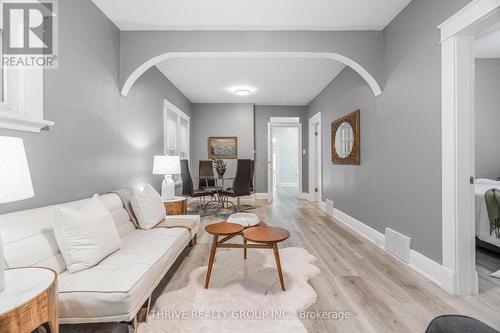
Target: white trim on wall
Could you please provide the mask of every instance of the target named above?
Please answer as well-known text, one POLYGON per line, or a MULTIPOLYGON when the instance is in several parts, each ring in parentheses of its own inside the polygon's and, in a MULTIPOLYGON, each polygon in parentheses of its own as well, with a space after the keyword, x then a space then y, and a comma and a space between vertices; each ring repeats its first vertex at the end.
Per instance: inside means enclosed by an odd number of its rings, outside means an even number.
POLYGON ((267 200, 268 198, 268 193, 255 193, 255 199, 258 200, 267 200))
POLYGON ((299 184, 297 183, 285 183, 279 182, 281 183, 278 183, 277 187, 286 188, 298 188, 299 186, 299 184))
POLYGON ((308 123, 309 141, 309 190, 308 200, 313 201, 320 201, 321 203, 322 197, 322 135, 321 114, 320 112, 315 115, 309 119, 308 123), (318 147, 314 147, 315 137, 314 128, 317 123, 318 125, 318 132, 317 139, 318 147), (319 154, 316 156, 315 150, 319 154), (315 188, 319 189, 316 193, 315 188), (317 169, 317 175, 315 174, 317 169))
POLYGON ((442 201, 443 267, 452 272, 453 282, 446 290, 453 294, 461 295, 478 294, 478 282, 475 261, 475 238, 474 189, 471 180, 474 175, 474 64, 472 45, 474 35, 496 22, 500 21, 500 0, 475 0, 439 26, 441 33, 442 64, 442 201))
MULTIPOLYGON (((450 270, 429 258, 414 250, 410 249, 409 262, 408 264, 400 260, 400 262, 411 267, 413 269, 446 291, 450 292, 453 288, 454 280, 454 273, 450 270)), ((392 256, 392 255, 384 249, 385 239, 385 235, 362 222, 335 208, 333 210, 333 215, 326 212, 326 202, 319 202, 320 209, 324 211, 336 221, 341 223, 376 245, 382 250, 392 256)))

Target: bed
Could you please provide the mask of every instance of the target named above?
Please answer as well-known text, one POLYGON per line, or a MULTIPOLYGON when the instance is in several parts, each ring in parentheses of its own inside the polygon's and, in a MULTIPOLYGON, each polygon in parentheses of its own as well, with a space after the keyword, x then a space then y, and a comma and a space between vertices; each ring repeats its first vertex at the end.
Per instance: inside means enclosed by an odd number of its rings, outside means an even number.
MULTIPOLYGON (((475 222, 476 236, 481 242, 478 242, 478 245, 483 245, 482 242, 487 243, 489 245, 493 245, 498 248, 495 251, 500 252, 500 239, 495 236, 494 233, 490 235, 490 223, 487 210, 486 203, 484 197, 485 193, 490 189, 495 188, 500 188, 500 181, 496 181, 487 179, 477 179, 475 183, 475 222)), ((495 249, 488 246, 487 247, 491 250, 495 249)))

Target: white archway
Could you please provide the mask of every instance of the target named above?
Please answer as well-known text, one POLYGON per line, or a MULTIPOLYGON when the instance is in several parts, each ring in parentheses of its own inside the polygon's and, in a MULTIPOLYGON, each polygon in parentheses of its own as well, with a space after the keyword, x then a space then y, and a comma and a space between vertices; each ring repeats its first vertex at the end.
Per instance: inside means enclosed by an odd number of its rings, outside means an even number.
POLYGON ((322 52, 170 52, 155 57, 147 61, 140 66, 128 77, 123 86, 121 92, 122 96, 127 96, 132 86, 139 77, 150 68, 155 65, 169 59, 180 58, 198 57, 211 58, 316 58, 329 59, 341 62, 350 67, 365 79, 371 88, 375 96, 379 96, 382 92, 381 88, 373 76, 354 60, 336 53, 322 52))

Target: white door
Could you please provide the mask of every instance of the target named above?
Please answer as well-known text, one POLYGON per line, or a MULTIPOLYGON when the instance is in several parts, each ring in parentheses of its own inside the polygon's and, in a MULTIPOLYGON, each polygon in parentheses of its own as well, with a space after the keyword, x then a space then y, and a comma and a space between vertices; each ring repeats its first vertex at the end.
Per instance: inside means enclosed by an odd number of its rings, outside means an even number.
POLYGON ((271 203, 273 200, 273 156, 272 127, 270 123, 268 123, 268 203, 271 203))

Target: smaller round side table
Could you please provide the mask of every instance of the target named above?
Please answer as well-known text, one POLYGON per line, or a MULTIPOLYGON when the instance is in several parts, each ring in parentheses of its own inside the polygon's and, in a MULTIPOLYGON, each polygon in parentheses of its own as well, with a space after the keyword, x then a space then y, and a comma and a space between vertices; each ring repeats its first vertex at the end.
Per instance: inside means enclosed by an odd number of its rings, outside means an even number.
POLYGON ((0 332, 19 332, 21 333, 30 332, 46 324, 51 332, 59 333, 59 328, 57 290, 57 276, 55 272, 46 268, 26 267, 28 268, 21 268, 7 269, 5 272, 5 288, 0 294, 0 332))
POLYGON ((186 215, 187 213, 187 198, 183 197, 179 197, 177 196, 170 200, 163 200, 163 203, 166 211, 166 215, 186 215))

